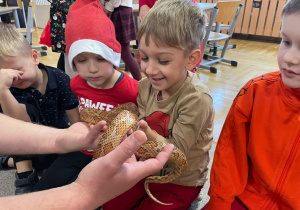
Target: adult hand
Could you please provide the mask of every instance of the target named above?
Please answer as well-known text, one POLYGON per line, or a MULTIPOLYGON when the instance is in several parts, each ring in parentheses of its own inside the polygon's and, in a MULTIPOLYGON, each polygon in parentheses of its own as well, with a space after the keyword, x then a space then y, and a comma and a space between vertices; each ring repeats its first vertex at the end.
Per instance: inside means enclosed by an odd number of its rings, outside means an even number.
POLYGON ((156 172, 163 168, 164 165, 169 158, 174 147, 172 144, 168 144, 157 156, 158 157, 142 161, 137 162, 135 156, 133 155, 146 141, 146 137, 144 133, 140 131, 136 131, 126 139, 114 150, 105 156, 93 161, 81 171, 76 181, 73 183, 75 188, 80 192, 81 197, 79 203, 85 201, 89 208, 96 208, 106 202, 128 190, 143 178, 156 172))

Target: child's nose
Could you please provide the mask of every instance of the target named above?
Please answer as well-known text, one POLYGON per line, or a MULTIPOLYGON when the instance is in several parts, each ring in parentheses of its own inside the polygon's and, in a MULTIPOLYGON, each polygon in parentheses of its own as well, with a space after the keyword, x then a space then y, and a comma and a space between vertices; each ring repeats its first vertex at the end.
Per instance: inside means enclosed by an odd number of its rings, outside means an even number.
POLYGON ((284 57, 284 61, 289 64, 294 65, 299 65, 300 63, 300 50, 296 47, 292 47, 285 53, 284 57))
POLYGON ((89 65, 88 69, 89 67, 88 71, 91 73, 95 73, 99 71, 98 67, 95 62, 91 61, 89 64, 89 65))
POLYGON ((156 62, 149 60, 147 64, 145 69, 145 73, 148 75, 155 75, 159 72, 158 71, 156 67, 156 62))

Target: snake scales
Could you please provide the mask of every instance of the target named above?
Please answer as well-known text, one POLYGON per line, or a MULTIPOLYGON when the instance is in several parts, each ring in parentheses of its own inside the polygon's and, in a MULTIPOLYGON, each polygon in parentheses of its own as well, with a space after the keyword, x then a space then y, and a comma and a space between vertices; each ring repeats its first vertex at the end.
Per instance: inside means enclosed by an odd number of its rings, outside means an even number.
MULTIPOLYGON (((135 104, 131 103, 126 103, 120 105, 116 107, 112 110, 108 112, 92 108, 84 108, 80 113, 80 120, 86 122, 90 123, 95 124, 101 120, 105 120, 107 123, 107 130, 103 135, 101 140, 97 148, 94 153, 93 160, 97 158, 101 157, 107 154, 119 145, 121 141, 130 129, 134 131, 138 128, 138 110, 135 104)), ((174 170, 168 174, 163 176, 151 176, 146 179, 144 185, 146 191, 149 196, 155 201, 163 205, 173 205, 164 203, 156 199, 151 193, 148 187, 148 183, 166 183, 170 182, 184 173, 187 167, 187 161, 185 155, 178 148, 174 148, 169 160, 174 163, 174 170)), ((136 152, 136 156, 142 158, 147 159, 151 158, 156 157, 159 152, 163 149, 166 144, 165 142, 148 141, 136 152)))

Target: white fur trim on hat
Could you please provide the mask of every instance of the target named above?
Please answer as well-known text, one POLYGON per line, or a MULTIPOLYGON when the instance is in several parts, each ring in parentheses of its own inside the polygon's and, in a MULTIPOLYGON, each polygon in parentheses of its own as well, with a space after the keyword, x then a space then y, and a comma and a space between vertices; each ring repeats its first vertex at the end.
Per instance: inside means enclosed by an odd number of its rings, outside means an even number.
POLYGON ((106 45, 101 42, 95 40, 87 39, 80 39, 82 40, 75 41, 70 47, 68 57, 70 66, 71 66, 73 70, 73 59, 79 54, 83 52, 87 52, 97 54, 101 56, 106 60, 112 63, 114 66, 119 67, 121 56, 121 54, 114 51, 106 45))

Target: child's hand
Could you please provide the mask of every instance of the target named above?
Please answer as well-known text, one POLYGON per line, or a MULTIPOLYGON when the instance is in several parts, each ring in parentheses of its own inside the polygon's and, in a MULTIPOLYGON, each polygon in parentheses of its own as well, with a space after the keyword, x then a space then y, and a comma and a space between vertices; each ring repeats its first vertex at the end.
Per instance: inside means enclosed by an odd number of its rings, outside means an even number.
POLYGON ((80 133, 81 137, 78 139, 73 139, 69 141, 65 139, 61 142, 60 147, 64 149, 64 151, 77 151, 87 149, 96 149, 101 138, 107 128, 106 122, 105 121, 101 121, 94 125, 83 122, 78 122, 71 125, 68 129, 70 131, 76 133, 80 133))
POLYGON ((104 13, 108 16, 106 17, 111 18, 112 12, 111 12, 104 8, 104 13))
POLYGON ((140 130, 144 132, 146 134, 148 142, 149 141, 155 141, 156 139, 156 132, 155 132, 150 128, 145 120, 140 120, 139 122, 139 126, 138 130, 140 130))
POLYGON ((138 129, 144 132, 145 133, 146 133, 148 126, 147 122, 144 120, 140 120, 139 123, 139 128, 138 129))
POLYGON ((126 133, 128 134, 125 134, 121 141, 122 142, 133 133, 133 130, 131 129, 126 133))
POLYGON ((11 69, 0 69, 0 91, 6 90, 10 88, 11 87, 13 83, 15 83, 20 79, 22 79, 22 71, 15 70, 11 69))

